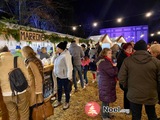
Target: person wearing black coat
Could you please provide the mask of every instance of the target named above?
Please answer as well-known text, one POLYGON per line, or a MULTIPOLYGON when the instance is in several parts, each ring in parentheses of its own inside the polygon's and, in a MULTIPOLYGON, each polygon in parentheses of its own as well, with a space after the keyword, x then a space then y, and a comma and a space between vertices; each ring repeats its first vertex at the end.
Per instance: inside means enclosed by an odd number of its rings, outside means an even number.
MULTIPOLYGON (((122 49, 119 54, 117 58, 117 65, 118 71, 119 71, 124 60, 124 59, 128 57, 132 54, 133 48, 131 43, 127 43, 123 45, 122 49)), ((124 92, 124 109, 130 109, 130 103, 126 96, 127 96, 127 91, 129 91, 125 88, 122 87, 124 86, 120 85, 120 87, 124 92)))

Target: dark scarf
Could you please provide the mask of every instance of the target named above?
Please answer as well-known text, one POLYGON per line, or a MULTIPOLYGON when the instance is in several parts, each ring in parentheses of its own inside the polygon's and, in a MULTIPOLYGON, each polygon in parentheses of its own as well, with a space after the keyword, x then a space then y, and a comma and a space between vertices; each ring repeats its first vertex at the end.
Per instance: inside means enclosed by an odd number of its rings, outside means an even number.
POLYGON ((32 62, 36 64, 39 70, 42 77, 43 78, 44 78, 43 69, 43 65, 41 61, 41 60, 34 56, 35 57, 30 57, 25 60, 25 65, 28 66, 29 62, 32 62))

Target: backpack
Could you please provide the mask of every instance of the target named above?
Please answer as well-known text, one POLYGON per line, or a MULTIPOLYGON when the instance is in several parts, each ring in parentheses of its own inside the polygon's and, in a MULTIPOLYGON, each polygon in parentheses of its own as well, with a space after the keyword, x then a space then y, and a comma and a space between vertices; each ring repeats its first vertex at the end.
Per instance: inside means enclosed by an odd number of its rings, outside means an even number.
POLYGON ((14 96, 16 91, 17 93, 20 92, 24 91, 28 86, 28 83, 23 73, 20 68, 17 68, 17 58, 19 57, 14 57, 14 69, 10 72, 8 73, 9 77, 10 85, 12 92, 12 93, 14 96))

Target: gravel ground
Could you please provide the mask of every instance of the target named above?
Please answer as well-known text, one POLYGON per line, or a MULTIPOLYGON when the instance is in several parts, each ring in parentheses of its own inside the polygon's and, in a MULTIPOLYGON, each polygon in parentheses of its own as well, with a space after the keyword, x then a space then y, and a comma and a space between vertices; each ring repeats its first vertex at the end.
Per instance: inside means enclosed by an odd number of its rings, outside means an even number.
MULTIPOLYGON (((85 109, 84 111, 85 106, 88 102, 93 101, 98 102, 101 106, 101 103, 98 98, 98 90, 97 83, 92 83, 92 76, 90 72, 88 72, 89 85, 87 86, 85 90, 82 90, 82 89, 79 84, 79 91, 75 93, 73 92, 72 93, 70 103, 70 108, 64 111, 63 109, 62 111, 62 106, 58 106, 60 107, 54 109, 54 115, 47 119, 50 120, 101 120, 101 115, 99 114, 98 116, 94 117, 90 117, 85 114, 85 109)), ((123 92, 119 87, 117 82, 117 99, 116 101, 109 106, 114 107, 121 106, 119 107, 123 108, 123 92)), ((114 113, 115 117, 114 116, 113 120, 131 120, 131 115, 127 115, 123 113, 114 113)), ((160 118, 160 105, 157 105, 156 108, 157 114, 160 118)), ((142 120, 148 120, 143 108, 142 120)), ((74 89, 72 90, 74 91, 74 89)))

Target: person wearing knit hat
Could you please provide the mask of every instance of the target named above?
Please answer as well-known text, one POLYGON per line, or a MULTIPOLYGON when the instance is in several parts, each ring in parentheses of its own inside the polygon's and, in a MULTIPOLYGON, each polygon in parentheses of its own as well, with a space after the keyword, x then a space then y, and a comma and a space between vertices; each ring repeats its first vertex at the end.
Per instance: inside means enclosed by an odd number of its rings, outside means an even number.
POLYGON ((65 42, 61 42, 56 46, 59 48, 63 50, 65 50, 67 46, 67 41, 63 41, 65 42))
POLYGON ((64 87, 65 98, 65 102, 63 108, 63 110, 65 110, 69 108, 70 92, 70 82, 72 79, 72 72, 73 68, 72 63, 72 58, 69 52, 66 48, 67 47, 67 43, 65 40, 64 42, 60 42, 57 46, 56 51, 56 55, 53 62, 54 62, 54 67, 53 72, 56 78, 57 78, 58 92, 58 100, 56 104, 55 103, 54 107, 57 107, 61 105, 62 93, 63 90, 62 90, 64 87))
POLYGON ((130 109, 132 113, 132 120, 141 120, 142 105, 143 106, 145 106, 145 110, 148 117, 148 120, 157 120, 157 114, 156 116, 155 106, 158 102, 159 101, 158 96, 158 91, 160 94, 160 80, 157 78, 160 78, 160 73, 159 75, 160 69, 159 71, 160 65, 160 61, 156 58, 151 56, 151 55, 147 50, 147 45, 145 41, 143 40, 139 40, 135 45, 134 47, 135 51, 131 56, 126 58, 123 62, 119 72, 118 75, 119 84, 124 88, 122 89, 127 89, 127 99, 129 100, 130 104, 130 109))
POLYGON ((144 40, 140 40, 137 42, 136 43, 134 47, 134 50, 147 50, 147 45, 145 41, 144 40))

